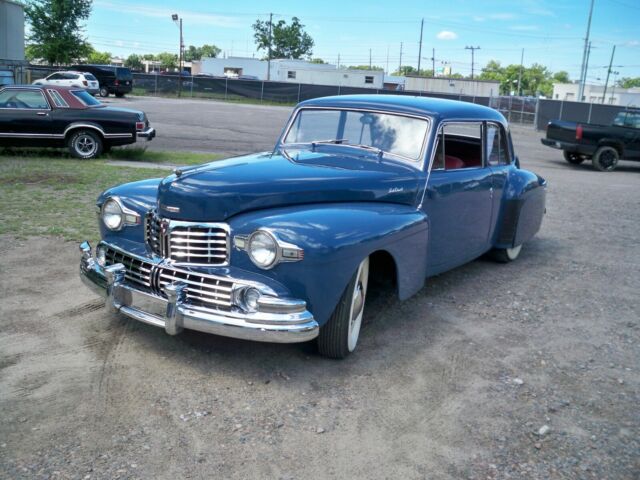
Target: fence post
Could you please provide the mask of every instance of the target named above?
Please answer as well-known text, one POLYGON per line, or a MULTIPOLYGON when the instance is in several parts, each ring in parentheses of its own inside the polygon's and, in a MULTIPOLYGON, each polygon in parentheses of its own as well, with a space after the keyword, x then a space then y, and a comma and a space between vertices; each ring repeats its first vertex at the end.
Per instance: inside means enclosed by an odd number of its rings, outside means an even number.
POLYGON ((512 102, 513 96, 510 96, 509 99, 508 116, 508 122, 511 123, 511 118, 512 102))
POLYGON ((534 127, 537 131, 538 129, 538 114, 539 110, 540 100, 539 98, 536 98, 536 104, 534 116, 534 127))
POLYGON ((524 108, 525 102, 523 97, 519 97, 521 98, 522 105, 521 112, 521 119, 520 123, 524 125, 524 108))
POLYGON ((591 123, 591 119, 592 109, 593 103, 591 102, 589 103, 589 107, 587 123, 591 123))
POLYGON ((558 120, 562 120, 563 107, 564 101, 565 100, 561 100, 560 107, 559 117, 558 120))
POLYGON ((301 91, 301 83, 299 83, 298 86, 298 94, 297 103, 301 102, 300 101, 301 91))
POLYGON ((338 85, 338 91, 337 95, 340 95, 341 93, 340 94, 341 90, 341 85, 338 85))
POLYGON ((191 98, 193 98, 193 90, 194 78, 192 74, 191 76, 191 86, 190 90, 191 98))
POLYGON ((260 98, 261 102, 263 101, 264 87, 264 83, 266 82, 262 81, 261 84, 261 94, 260 98))
POLYGON ((154 96, 157 96, 158 84, 158 74, 157 72, 154 76, 155 80, 154 91, 154 96))
POLYGON ((225 77, 225 90, 224 99, 227 100, 228 83, 228 77, 225 77))

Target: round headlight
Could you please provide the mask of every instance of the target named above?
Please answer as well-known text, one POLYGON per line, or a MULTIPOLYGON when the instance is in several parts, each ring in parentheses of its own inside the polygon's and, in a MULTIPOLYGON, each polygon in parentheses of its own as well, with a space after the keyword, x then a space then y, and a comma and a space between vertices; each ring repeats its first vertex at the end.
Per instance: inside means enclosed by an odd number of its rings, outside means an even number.
POLYGON ((270 267, 275 263, 277 256, 277 251, 278 247, 275 238, 267 232, 259 230, 253 233, 249 239, 248 247, 247 250, 251 259, 258 267, 266 269, 270 267))
POLYGON ((123 221, 123 213, 122 209, 117 201, 113 199, 108 199, 104 204, 102 208, 102 220, 106 227, 112 230, 118 230, 122 227, 123 221))

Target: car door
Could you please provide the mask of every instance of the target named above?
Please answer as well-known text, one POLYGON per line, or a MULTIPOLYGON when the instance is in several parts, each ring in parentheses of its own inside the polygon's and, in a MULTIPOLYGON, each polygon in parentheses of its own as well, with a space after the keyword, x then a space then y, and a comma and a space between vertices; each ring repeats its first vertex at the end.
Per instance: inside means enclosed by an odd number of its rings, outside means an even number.
POLYGON ((54 73, 45 78, 45 84, 54 85, 60 85, 63 78, 63 74, 61 73, 54 73))
POLYGON ((14 138, 28 138, 49 137, 51 133, 51 108, 42 90, 35 88, 7 88, 0 92, 0 134, 5 137, 14 138))
POLYGON ((628 112, 627 113, 624 123, 624 133, 625 153, 624 157, 628 159, 640 159, 640 113, 628 112))
POLYGON ((492 122, 487 122, 485 126, 485 159, 492 173, 493 195, 493 210, 490 236, 493 238, 497 224, 503 194, 507 184, 509 171, 512 167, 512 153, 509 147, 510 143, 508 134, 502 125, 492 122))
POLYGON ((443 125, 438 133, 431 172, 428 179, 427 188, 422 207, 430 221, 430 234, 427 271, 430 276, 450 269, 467 262, 479 256, 489 249, 489 234, 491 225, 493 196, 492 179, 492 171, 484 164, 482 141, 482 122, 450 122, 443 125))

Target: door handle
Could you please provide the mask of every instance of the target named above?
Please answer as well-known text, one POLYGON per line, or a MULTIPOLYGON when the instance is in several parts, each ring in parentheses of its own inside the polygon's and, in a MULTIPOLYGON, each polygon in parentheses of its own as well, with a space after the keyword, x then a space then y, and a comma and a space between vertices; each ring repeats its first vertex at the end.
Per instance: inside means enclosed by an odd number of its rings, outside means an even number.
POLYGON ((49 114, 46 112, 37 112, 37 115, 40 116, 46 116, 49 114))

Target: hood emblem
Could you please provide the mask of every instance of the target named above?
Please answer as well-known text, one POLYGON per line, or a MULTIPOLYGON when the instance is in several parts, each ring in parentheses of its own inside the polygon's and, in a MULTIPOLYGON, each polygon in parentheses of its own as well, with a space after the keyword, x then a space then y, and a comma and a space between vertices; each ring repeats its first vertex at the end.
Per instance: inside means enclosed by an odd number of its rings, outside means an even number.
POLYGON ((175 213, 179 213, 180 211, 180 207, 173 206, 160 204, 160 208, 169 212, 175 213))
POLYGON ((391 189, 390 187, 388 192, 389 194, 402 192, 403 191, 403 187, 392 187, 391 189))

